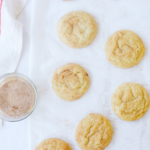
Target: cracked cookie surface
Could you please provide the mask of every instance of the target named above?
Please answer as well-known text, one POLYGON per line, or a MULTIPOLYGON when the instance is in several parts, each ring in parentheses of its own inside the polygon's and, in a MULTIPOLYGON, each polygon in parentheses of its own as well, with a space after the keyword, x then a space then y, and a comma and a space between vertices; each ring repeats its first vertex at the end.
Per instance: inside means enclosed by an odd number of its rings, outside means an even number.
POLYGON ((82 150, 102 150, 108 146, 112 139, 113 134, 113 130, 110 122, 107 118, 99 114, 93 114, 95 113, 91 114, 90 114, 83 119, 78 125, 76 129, 75 137, 78 145, 82 150))
POLYGON ((45 140, 38 145, 35 150, 71 150, 71 148, 68 143, 65 142, 59 139, 54 138, 50 138, 50 139, 45 140))
POLYGON ((76 100, 80 98, 85 94, 89 87, 89 77, 87 73, 80 65, 76 64, 74 64, 70 63, 70 64, 65 65, 61 67, 55 71, 52 80, 52 86, 55 93, 58 97, 64 100, 68 101, 72 101, 76 100))
POLYGON ((62 42, 69 46, 73 48, 80 48, 85 47, 91 44, 95 38, 97 34, 97 26, 96 22, 93 17, 89 14, 85 12, 81 11, 73 11, 62 17, 59 21, 57 25, 57 33, 62 42))
POLYGON ((121 85, 120 85, 116 90, 112 96, 111 102, 112 108, 116 115, 121 119, 127 121, 132 121, 140 119, 147 111, 149 107, 149 96, 145 88, 140 85, 136 83, 126 83, 121 85))
POLYGON ((109 61, 109 62, 118 67, 123 68, 128 68, 132 67, 136 65, 141 61, 144 56, 145 52, 145 48, 143 43, 141 39, 140 39, 138 35, 137 36, 134 32, 127 30, 122 30, 116 32, 109 37, 105 45, 105 52, 106 56, 109 61))

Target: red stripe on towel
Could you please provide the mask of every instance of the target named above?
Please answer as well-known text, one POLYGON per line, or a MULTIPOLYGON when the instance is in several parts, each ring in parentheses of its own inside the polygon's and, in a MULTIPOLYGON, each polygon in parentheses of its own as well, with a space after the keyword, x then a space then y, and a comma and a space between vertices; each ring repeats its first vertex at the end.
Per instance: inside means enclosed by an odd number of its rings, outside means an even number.
POLYGON ((3 0, 1 0, 0 3, 0 35, 1 33, 1 12, 2 4, 3 0))

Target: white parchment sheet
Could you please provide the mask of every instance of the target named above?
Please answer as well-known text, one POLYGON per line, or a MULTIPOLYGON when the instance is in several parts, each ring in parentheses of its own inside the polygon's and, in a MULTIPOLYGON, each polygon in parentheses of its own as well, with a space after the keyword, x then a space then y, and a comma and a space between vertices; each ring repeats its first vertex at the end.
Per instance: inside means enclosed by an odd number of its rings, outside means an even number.
POLYGON ((69 1, 55 0, 34 0, 34 6, 32 19, 31 40, 31 78, 34 82, 38 90, 38 101, 37 106, 30 118, 30 146, 31 150, 34 150, 37 144, 46 139, 54 137, 59 138, 69 143, 73 150, 80 150, 76 143, 74 133, 75 135, 75 129, 78 123, 87 115, 91 113, 98 113, 107 117, 112 123, 114 134, 112 141, 106 150, 150 150, 150 108, 149 110, 142 119, 132 122, 126 122, 119 119, 113 112, 110 105, 112 93, 120 84, 128 82, 135 82, 140 84, 145 87, 150 94, 150 0, 73 0, 69 1), (104 53, 104 46, 106 41, 111 34, 122 29, 128 29, 138 34, 143 41, 146 49, 145 55, 142 61, 135 67, 128 69, 120 69, 110 64, 107 60, 104 53), (98 34, 95 40, 90 46, 80 49, 74 49, 67 46, 61 42, 57 35, 56 28, 57 23, 61 17, 70 12, 80 10, 90 13, 95 19, 98 25, 98 34), (52 89, 51 80, 54 70, 68 63, 76 63, 85 68, 89 75, 90 79, 90 87, 86 94, 79 100, 72 102, 67 102, 60 99, 55 95, 52 89))

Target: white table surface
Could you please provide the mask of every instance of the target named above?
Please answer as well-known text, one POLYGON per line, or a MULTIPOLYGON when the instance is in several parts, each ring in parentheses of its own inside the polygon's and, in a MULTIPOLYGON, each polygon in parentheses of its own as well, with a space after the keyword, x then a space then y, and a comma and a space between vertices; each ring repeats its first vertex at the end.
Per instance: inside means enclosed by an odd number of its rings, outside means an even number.
MULTIPOLYGON (((0 125, 0 150, 29 150, 29 140, 30 142, 29 135, 29 131, 28 118, 22 121, 13 123, 9 122, 3 122, 3 125, 0 125)), ((29 34, 31 23, 32 7, 32 0, 28 0, 26 7, 24 9, 18 19, 22 24, 23 26, 23 45, 22 54, 16 72, 21 73, 29 77, 29 73, 30 61, 29 63, 30 57, 30 36, 29 34)))
MULTIPOLYGON (((13 123, 9 122, 3 122, 1 126, 0 124, 0 150, 29 150, 29 138, 28 127, 29 129, 28 123, 28 119, 25 119, 25 120, 18 122, 13 123)), ((21 73, 29 77, 29 65, 30 47, 30 40, 29 35, 30 25, 31 13, 28 12, 32 12, 32 0, 29 0, 26 6, 20 15, 18 19, 23 25, 23 36, 24 40, 23 41, 23 45, 22 54, 16 72, 21 73)))

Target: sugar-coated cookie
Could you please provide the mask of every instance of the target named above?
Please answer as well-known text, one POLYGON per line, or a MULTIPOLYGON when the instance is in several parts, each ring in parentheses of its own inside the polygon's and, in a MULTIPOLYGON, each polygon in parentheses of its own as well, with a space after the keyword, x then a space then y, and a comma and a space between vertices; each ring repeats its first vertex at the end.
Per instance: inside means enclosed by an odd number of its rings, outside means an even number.
POLYGON ((50 139, 45 140, 38 145, 35 150, 71 150, 71 148, 68 143, 65 142, 59 139, 54 138, 50 138, 50 139))
POLYGON ((93 17, 89 14, 85 12, 81 11, 74 11, 62 17, 59 21, 57 25, 57 31, 58 35, 62 42, 69 46, 73 48, 80 48, 85 47, 92 43, 95 38, 97 34, 97 26, 96 22, 93 17))
POLYGON ((116 32, 110 36, 105 45, 105 52, 106 56, 109 61, 109 62, 118 67, 123 68, 128 68, 132 67, 136 65, 141 61, 143 57, 145 52, 145 48, 143 43, 141 39, 140 39, 138 35, 137 36, 134 32, 127 30, 122 30, 116 32))
POLYGON ((141 118, 147 111, 149 107, 149 96, 145 88, 140 85, 136 83, 126 83, 121 85, 117 88, 112 96, 111 103, 112 108, 116 115, 121 119, 127 121, 133 121, 141 118))
POLYGON ((65 65, 55 71, 52 80, 52 86, 55 93, 58 97, 64 100, 68 101, 72 101, 76 100, 80 98, 85 94, 89 87, 89 77, 87 73, 80 65, 71 63, 66 65, 65 65))
POLYGON ((83 150, 102 150, 108 146, 112 139, 113 134, 113 130, 110 122, 107 118, 99 114, 91 114, 87 116, 78 124, 78 125, 76 129, 75 136, 78 146, 83 150))

